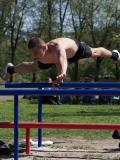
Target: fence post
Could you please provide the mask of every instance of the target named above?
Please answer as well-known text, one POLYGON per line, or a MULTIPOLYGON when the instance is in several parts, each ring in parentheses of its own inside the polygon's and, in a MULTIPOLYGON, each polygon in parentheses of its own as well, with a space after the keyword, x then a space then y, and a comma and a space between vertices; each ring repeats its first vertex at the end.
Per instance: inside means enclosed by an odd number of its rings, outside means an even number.
POLYGON ((26 128, 26 154, 30 154, 30 128, 26 128))
MULTIPOLYGON (((42 122, 42 96, 39 96, 38 99, 38 122, 42 122)), ((39 148, 42 144, 42 129, 38 129, 38 146, 39 148)))
POLYGON ((18 113, 19 109, 18 100, 18 95, 14 95, 14 149, 15 147, 14 154, 14 160, 18 160, 18 155, 19 157, 18 152, 18 146, 19 148, 18 142, 19 144, 18 139, 18 135, 19 137, 18 132, 19 127, 18 124, 19 118, 18 113))

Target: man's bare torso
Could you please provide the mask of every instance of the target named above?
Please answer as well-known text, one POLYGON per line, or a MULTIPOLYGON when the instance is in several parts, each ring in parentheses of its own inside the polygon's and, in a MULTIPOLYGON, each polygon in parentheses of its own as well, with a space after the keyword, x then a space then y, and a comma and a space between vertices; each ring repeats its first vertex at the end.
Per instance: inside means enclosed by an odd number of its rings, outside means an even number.
POLYGON ((47 43, 46 44, 48 48, 48 49, 45 54, 44 57, 39 60, 40 62, 45 63, 57 63, 58 57, 58 53, 59 55, 58 51, 61 51, 62 54, 66 54, 67 59, 68 59, 74 56, 76 52, 78 49, 78 45, 76 41, 72 39, 68 38, 56 38, 58 39, 54 39, 50 41, 47 43))

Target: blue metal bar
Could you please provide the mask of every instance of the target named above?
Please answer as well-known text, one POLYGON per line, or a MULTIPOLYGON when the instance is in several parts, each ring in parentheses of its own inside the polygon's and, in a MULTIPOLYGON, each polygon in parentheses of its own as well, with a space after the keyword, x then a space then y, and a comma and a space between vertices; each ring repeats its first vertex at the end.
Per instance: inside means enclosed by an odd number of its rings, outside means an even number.
POLYGON ((56 89, 43 89, 45 90, 39 89, 40 90, 36 89, 0 89, 0 95, 39 95, 43 96, 52 95, 120 95, 120 89, 58 89, 60 90, 56 89))
MULTIPOLYGON (((55 87, 59 87, 70 88, 120 88, 120 82, 63 82, 65 83, 55 84, 54 85, 55 87)), ((41 83, 43 82, 39 83, 13 83, 7 82, 6 84, 5 82, 5 87, 8 88, 40 88, 53 87, 53 84, 51 83, 41 83)))
POLYGON ((15 148, 14 153, 14 160, 18 160, 18 126, 19 128, 18 123, 18 118, 19 120, 18 116, 19 118, 18 113, 19 108, 18 103, 18 95, 15 95, 14 98, 14 144, 15 148))
POLYGON ((37 88, 48 87, 52 87, 52 84, 50 83, 17 83, 11 82, 13 83, 7 82, 5 84, 5 88, 37 88))
MULTIPOLYGON (((39 96, 38 101, 38 122, 42 122, 42 96, 39 96)), ((42 129, 38 129, 38 146, 39 148, 42 144, 42 129)))

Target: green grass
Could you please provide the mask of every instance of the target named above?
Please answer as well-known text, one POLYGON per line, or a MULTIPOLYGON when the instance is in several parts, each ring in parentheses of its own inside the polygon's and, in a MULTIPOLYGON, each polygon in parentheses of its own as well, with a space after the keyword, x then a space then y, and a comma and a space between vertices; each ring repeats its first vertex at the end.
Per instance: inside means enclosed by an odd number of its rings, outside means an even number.
MULTIPOLYGON (((43 121, 50 122, 87 122, 106 123, 120 123, 120 106, 118 105, 43 105, 43 121)), ((111 136, 112 131, 86 130, 78 130, 48 129, 43 129, 43 133, 44 137, 57 137, 61 136, 62 137, 81 136, 86 139, 100 139, 112 137, 111 136)), ((25 100, 21 99, 20 101, 19 110, 19 121, 37 121, 37 116, 38 108, 37 104, 31 104, 29 100, 25 100)), ((10 101, 0 101, 0 121, 13 121, 13 115, 14 111, 13 106, 14 105, 12 100, 10 101)), ((12 140, 13 138, 13 129, 0 129, 0 137, 4 139, 8 139, 12 140)), ((37 129, 31 129, 31 136, 33 137, 37 137, 37 129)), ((25 131, 24 129, 20 129, 20 136, 21 138, 25 138, 25 131)))

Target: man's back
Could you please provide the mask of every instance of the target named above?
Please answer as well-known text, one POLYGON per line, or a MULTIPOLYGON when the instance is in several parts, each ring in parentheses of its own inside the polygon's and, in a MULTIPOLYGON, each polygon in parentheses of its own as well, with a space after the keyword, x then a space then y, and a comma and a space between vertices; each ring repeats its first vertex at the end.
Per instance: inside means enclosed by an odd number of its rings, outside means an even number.
POLYGON ((74 40, 69 38, 62 37, 60 38, 54 39, 47 43, 48 46, 52 44, 55 45, 62 50, 65 50, 67 58, 71 58, 76 52, 77 51, 79 46, 78 42, 74 40))

